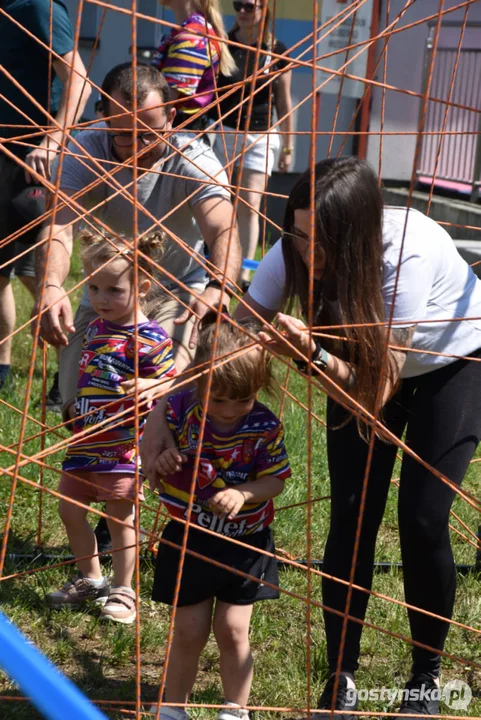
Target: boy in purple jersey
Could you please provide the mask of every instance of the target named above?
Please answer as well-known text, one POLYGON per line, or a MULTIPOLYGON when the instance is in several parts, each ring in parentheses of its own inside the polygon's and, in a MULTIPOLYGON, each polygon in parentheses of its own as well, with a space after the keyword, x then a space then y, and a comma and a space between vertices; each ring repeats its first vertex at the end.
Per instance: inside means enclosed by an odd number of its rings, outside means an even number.
MULTIPOLYGON (((80 571, 79 576, 47 596, 48 603, 55 607, 84 604, 88 599, 103 604, 102 617, 126 624, 133 623, 136 615, 136 598, 131 586, 136 554, 136 539, 133 519, 136 496, 143 497, 137 466, 137 443, 134 390, 143 391, 139 400, 148 399, 161 378, 170 378, 175 374, 171 340, 160 326, 146 317, 139 304, 147 295, 152 283, 143 270, 152 270, 151 261, 158 262, 164 239, 158 232, 139 240, 138 302, 134 291, 133 244, 123 238, 87 232, 83 234, 83 260, 88 276, 89 300, 99 316, 90 323, 85 334, 80 363, 73 435, 66 454, 59 490, 64 497, 60 500, 59 511, 80 571), (113 586, 101 574, 95 535, 87 520, 88 509, 70 501, 75 499, 87 507, 92 502, 106 502, 107 520, 112 539, 113 586)), ((141 433, 144 420, 141 414, 137 427, 141 433)), ((139 410, 145 413, 145 401, 139 410)))
POLYGON ((161 707, 162 720, 188 720, 188 713, 184 709, 195 681, 199 659, 212 627, 220 652, 220 669, 226 708, 219 713, 219 720, 246 719, 253 672, 253 664, 249 641, 249 627, 254 601, 279 597, 275 549, 270 524, 273 519, 273 498, 281 493, 290 472, 282 425, 276 416, 255 398, 261 389, 269 389, 272 379, 269 360, 254 338, 259 328, 252 324, 240 329, 226 319, 220 323, 216 337, 216 312, 204 315, 195 360, 196 368, 208 373, 214 345, 218 361, 213 367, 211 388, 207 398, 207 376, 200 376, 194 389, 187 389, 169 398, 166 413, 170 437, 167 428, 160 430, 168 447, 157 460, 157 470, 163 478, 159 495, 173 517, 161 536, 171 544, 159 543, 152 599, 173 605, 181 554, 177 548, 182 545, 189 503, 193 499, 186 547, 206 559, 185 554, 178 597, 175 630, 168 666, 165 701, 179 706, 161 707), (200 433, 204 413, 206 417, 202 443, 200 433), (194 474, 197 455, 200 459, 198 474, 194 474), (228 537, 244 543, 229 542, 228 537), (229 566, 220 567, 209 560, 229 566))

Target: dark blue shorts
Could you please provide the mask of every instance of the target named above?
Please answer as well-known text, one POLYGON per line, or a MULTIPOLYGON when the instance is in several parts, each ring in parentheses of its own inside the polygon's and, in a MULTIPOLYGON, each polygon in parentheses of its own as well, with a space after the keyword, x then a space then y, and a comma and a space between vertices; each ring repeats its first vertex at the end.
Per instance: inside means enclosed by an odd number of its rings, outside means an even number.
MULTIPOLYGON (((229 541, 221 535, 210 535, 191 526, 189 532, 187 548, 204 556, 205 560, 185 554, 178 604, 181 607, 200 603, 210 598, 215 598, 226 603, 236 605, 248 605, 261 600, 279 598, 278 566, 276 558, 255 551, 260 550, 275 554, 275 545, 270 527, 256 533, 238 538, 242 542, 250 544, 248 549, 229 541), (215 560, 243 573, 253 576, 255 580, 219 567, 207 560, 215 560), (275 586, 270 588, 265 582, 275 586)), ((180 555, 180 551, 160 541, 158 550, 152 597, 156 601, 172 605, 175 591, 180 555)), ((163 531, 162 538, 181 547, 184 530, 184 524, 171 520, 163 531)))

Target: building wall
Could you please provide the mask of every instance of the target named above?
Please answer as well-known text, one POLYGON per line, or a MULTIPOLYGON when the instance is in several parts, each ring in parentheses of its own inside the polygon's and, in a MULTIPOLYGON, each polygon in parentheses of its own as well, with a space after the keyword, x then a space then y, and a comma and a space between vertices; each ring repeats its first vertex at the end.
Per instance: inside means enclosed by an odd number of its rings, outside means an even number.
MULTIPOLYGON (((132 0, 115 0, 111 3, 112 7, 106 10, 98 6, 84 3, 84 10, 82 14, 80 32, 80 53, 86 67, 90 68, 89 76, 93 83, 100 86, 105 75, 116 64, 128 61, 131 57, 130 50, 132 43, 132 22, 131 15, 120 11, 132 8, 132 0), (100 41, 97 50, 93 53, 92 44, 97 35, 100 41)), ((147 46, 151 47, 158 44, 162 31, 162 27, 154 22, 139 21, 137 25, 137 43, 140 47, 147 46)), ((137 0, 137 8, 139 12, 154 18, 162 17, 163 9, 157 0, 137 0)), ((78 11, 78 0, 64 0, 69 12, 72 24, 75 28, 78 11)), ((94 118, 94 106, 97 94, 94 87, 85 112, 86 117, 94 118)))
MULTIPOLYGON (((381 174, 384 179, 406 181, 410 180, 413 170, 416 140, 416 136, 403 136, 402 133, 418 130, 420 106, 420 100, 393 89, 385 91, 385 109, 383 131, 399 133, 391 137, 385 136, 382 142, 382 153, 381 174)), ((425 47, 429 29, 427 20, 420 24, 391 36, 388 47, 386 84, 398 88, 421 93, 425 47)), ((436 17, 440 6, 439 0, 420 0, 407 10, 397 26, 401 28, 432 15, 436 17)), ((381 127, 381 117, 382 89, 374 89, 373 94, 370 131, 379 131, 381 127)), ((440 34, 439 47, 457 47, 461 28, 445 28, 440 34)), ((368 159, 377 170, 379 165, 380 137, 370 137, 368 143, 368 159)), ((467 31, 463 41, 463 47, 481 47, 481 28, 476 28, 467 31)), ((474 3, 469 7, 468 22, 481 22, 481 3, 474 3)), ((390 23, 400 13, 405 5, 405 0, 391 0, 390 23)), ((443 20, 463 22, 464 8, 447 14, 443 20)), ((445 0, 443 8, 448 9, 459 4, 458 0, 445 0)), ((386 0, 382 0, 381 21, 385 26, 386 10, 386 0)), ((380 82, 383 78, 382 65, 374 78, 380 82)))

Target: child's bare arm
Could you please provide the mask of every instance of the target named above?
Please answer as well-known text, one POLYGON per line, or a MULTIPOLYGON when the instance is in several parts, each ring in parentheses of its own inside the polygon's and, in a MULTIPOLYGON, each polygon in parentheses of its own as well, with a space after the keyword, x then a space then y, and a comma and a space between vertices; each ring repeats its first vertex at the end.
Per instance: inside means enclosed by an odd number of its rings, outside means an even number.
POLYGON ((165 378, 139 378, 137 380, 133 379, 125 381, 120 385, 126 394, 133 393, 136 391, 139 393, 139 401, 146 400, 151 401, 158 397, 160 388, 166 394, 172 383, 172 379, 166 381, 165 378))
POLYGON ((284 488, 284 481, 273 475, 267 475, 255 481, 250 481, 233 487, 229 487, 219 491, 209 500, 209 506, 213 512, 222 516, 226 516, 230 520, 235 518, 245 504, 262 502, 273 498, 280 494, 284 488))
POLYGON ((181 453, 180 452, 177 447, 172 447, 165 450, 156 460, 156 472, 154 476, 149 477, 149 487, 152 492, 156 490, 161 493, 164 491, 162 479, 165 475, 173 474, 181 469, 181 464, 187 461, 187 456, 181 453))
POLYGON ((158 458, 155 465, 157 473, 162 476, 172 474, 180 471, 183 463, 187 462, 187 455, 180 452, 176 446, 167 448, 158 458))

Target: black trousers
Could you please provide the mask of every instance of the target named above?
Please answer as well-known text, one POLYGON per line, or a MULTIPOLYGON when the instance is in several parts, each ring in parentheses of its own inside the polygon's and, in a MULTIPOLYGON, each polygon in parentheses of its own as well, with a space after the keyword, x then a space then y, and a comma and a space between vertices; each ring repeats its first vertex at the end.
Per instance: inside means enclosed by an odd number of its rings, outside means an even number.
MULTIPOLYGON (((481 437, 481 363, 467 360, 460 360, 430 373, 403 381, 398 393, 384 407, 384 424, 399 437, 406 431, 406 443, 420 457, 459 487, 481 437)), ((456 584, 456 576, 448 526, 449 514, 455 493, 431 472, 405 453, 401 470, 398 511, 405 594, 405 602, 447 618, 452 618, 456 584)), ((327 437, 328 458, 331 484, 331 511, 330 528, 324 556, 324 571, 343 580, 349 580, 369 445, 359 436, 354 418, 340 428, 347 411, 329 399, 327 415, 328 430, 327 437)), ((365 588, 371 589, 376 538, 385 508, 397 447, 376 438, 370 473, 354 583, 365 588)), ((443 649, 450 624, 410 610, 408 614, 413 639, 437 649, 443 649)), ((343 671, 355 672, 358 667, 362 624, 348 622, 342 661, 343 671)), ((324 610, 329 665, 332 672, 337 668, 343 619, 324 610)), ((345 612, 347 587, 323 578, 323 602, 328 607, 345 612)), ((440 654, 413 646, 413 672, 439 673, 440 654)), ((349 614, 364 620, 368 601, 368 594, 353 591, 349 614)), ((480 349, 472 357, 481 357, 480 349)))

